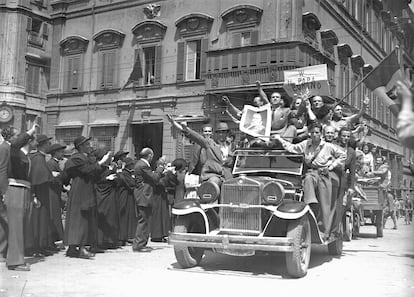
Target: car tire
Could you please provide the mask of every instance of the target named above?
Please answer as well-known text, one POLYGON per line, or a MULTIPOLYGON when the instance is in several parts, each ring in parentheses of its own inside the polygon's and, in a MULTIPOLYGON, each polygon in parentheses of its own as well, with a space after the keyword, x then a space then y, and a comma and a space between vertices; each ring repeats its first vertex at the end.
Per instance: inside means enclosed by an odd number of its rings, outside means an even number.
POLYGON ((382 210, 379 210, 375 212, 376 220, 376 227, 377 237, 383 237, 383 230, 384 224, 383 219, 384 221, 384 215, 382 210))
POLYGON ((307 270, 309 265, 311 249, 311 232, 309 220, 307 216, 305 216, 298 220, 293 220, 288 222, 287 231, 287 237, 292 238, 294 251, 292 252, 288 252, 285 254, 287 269, 288 274, 292 277, 297 278, 303 277, 307 274, 307 270))
POLYGON ((354 212, 353 221, 353 237, 355 237, 359 236, 361 224, 361 219, 359 214, 354 212))
MULTIPOLYGON (((181 268, 190 268, 199 265, 204 254, 204 249, 192 247, 174 246, 174 251, 176 259, 181 268)), ((198 223, 192 222, 187 218, 178 217, 175 224, 173 232, 176 233, 203 233, 202 229, 198 223)))

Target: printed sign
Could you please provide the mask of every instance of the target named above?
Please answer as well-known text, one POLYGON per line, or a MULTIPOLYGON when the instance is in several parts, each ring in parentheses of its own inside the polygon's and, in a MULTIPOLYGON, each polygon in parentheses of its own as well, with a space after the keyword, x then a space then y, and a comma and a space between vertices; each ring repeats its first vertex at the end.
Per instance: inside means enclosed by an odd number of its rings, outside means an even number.
POLYGON ((256 107, 248 105, 245 105, 243 110, 241 119, 239 127, 240 131, 252 136, 267 139, 269 139, 270 135, 271 125, 271 108, 269 103, 264 106, 260 107, 256 107))
POLYGON ((304 93, 308 88, 311 96, 315 95, 328 96, 330 95, 330 90, 328 80, 327 64, 321 64, 317 65, 289 70, 284 71, 284 88, 290 97, 294 97, 294 94, 299 94, 304 93))

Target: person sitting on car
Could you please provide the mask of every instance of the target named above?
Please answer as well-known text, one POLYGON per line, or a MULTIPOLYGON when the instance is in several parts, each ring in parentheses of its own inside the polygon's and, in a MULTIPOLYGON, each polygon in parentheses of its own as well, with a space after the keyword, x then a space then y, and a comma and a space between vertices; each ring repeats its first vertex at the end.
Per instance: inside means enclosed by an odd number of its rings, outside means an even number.
POLYGON ((198 133, 188 127, 184 122, 180 124, 176 121, 168 114, 167 117, 171 124, 191 140, 198 144, 205 149, 206 153, 206 161, 203 166, 201 170, 201 182, 209 181, 221 186, 222 182, 226 179, 232 177, 230 170, 224 166, 224 160, 220 145, 215 142, 212 138, 205 138, 198 133))
POLYGON ((335 210, 332 203, 332 185, 329 172, 338 167, 343 167, 346 159, 346 155, 345 151, 334 144, 325 142, 321 136, 322 128, 321 124, 315 123, 309 127, 310 139, 305 140, 297 144, 293 144, 277 135, 273 138, 277 141, 280 142, 284 149, 292 153, 303 154, 306 167, 306 172, 303 180, 304 196, 304 202, 308 204, 316 215, 324 240, 329 238, 335 210))

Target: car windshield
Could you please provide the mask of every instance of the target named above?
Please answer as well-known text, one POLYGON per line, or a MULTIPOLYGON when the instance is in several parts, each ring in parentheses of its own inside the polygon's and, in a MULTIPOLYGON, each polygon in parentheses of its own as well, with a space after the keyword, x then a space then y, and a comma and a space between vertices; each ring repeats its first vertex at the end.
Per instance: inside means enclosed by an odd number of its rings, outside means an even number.
POLYGON ((302 175, 303 161, 302 156, 289 153, 285 151, 264 151, 246 150, 236 151, 236 161, 233 170, 233 174, 237 174, 259 172, 265 172, 284 173, 296 175, 302 175))

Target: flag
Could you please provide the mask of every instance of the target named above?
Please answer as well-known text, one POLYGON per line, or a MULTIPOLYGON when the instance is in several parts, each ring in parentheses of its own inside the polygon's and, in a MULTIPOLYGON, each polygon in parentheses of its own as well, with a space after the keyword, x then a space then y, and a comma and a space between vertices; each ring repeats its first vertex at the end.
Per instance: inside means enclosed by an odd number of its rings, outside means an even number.
POLYGON ((139 54, 136 58, 136 60, 132 71, 126 83, 125 84, 121 89, 122 90, 130 84, 134 82, 137 82, 143 77, 142 72, 142 68, 140 59, 140 55, 139 54))
POLYGON ((398 49, 396 48, 382 61, 371 72, 367 74, 363 81, 367 88, 371 90, 377 97, 381 99, 394 115, 398 116, 399 110, 397 99, 395 95, 395 84, 397 80, 403 80, 403 75, 399 63, 397 52, 398 49))

